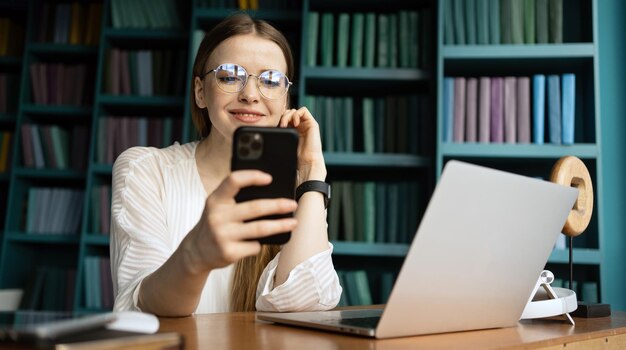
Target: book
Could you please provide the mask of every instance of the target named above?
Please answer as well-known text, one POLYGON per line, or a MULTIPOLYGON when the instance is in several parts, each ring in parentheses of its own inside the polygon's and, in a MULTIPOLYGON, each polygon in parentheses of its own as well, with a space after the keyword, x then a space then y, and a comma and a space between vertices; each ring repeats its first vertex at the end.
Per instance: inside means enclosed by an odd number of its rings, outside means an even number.
POLYGON ((500 26, 500 0, 489 0, 489 34, 490 44, 497 45, 501 43, 500 26))
POLYGON ((394 68, 398 66, 398 15, 394 13, 388 15, 388 23, 389 27, 388 32, 388 66, 394 68))
POLYGON ((455 82, 454 78, 450 77, 444 77, 444 87, 443 110, 443 133, 442 137, 444 142, 452 142, 453 138, 454 118, 454 112, 455 82))
POLYGON ((308 40, 306 41, 307 47, 307 66, 311 67, 315 67, 317 64, 318 36, 319 30, 319 24, 320 18, 319 12, 312 11, 307 14, 307 26, 308 40))
POLYGON ((339 240, 340 235, 341 211, 343 192, 342 187, 344 182, 338 181, 332 181, 332 200, 330 203, 328 211, 328 228, 329 240, 334 241, 339 240))
POLYGON ((562 74, 562 87, 561 91, 562 97, 562 101, 561 105, 562 109, 562 143, 568 145, 574 144, 575 116, 575 75, 571 73, 562 74))
MULTIPOLYGON (((375 122, 374 99, 366 97, 362 99, 362 109, 363 141, 363 151, 366 153, 375 153, 375 122)), ((378 116, 381 118, 383 116, 378 116)))
POLYGON ((361 214, 361 220, 363 220, 363 242, 373 243, 375 242, 376 218, 376 185, 373 181, 368 181, 363 183, 363 210, 361 214))
POLYGON ((365 238, 364 225, 364 208, 364 182, 352 182, 352 192, 353 198, 352 202, 353 206, 351 209, 353 211, 354 229, 354 234, 353 241, 364 242, 365 238))
POLYGON ((479 45, 487 45, 490 43, 489 34, 489 26, 490 22, 489 13, 489 0, 476 0, 476 37, 477 35, 476 43, 479 45))
POLYGON ((383 14, 379 14, 377 20, 378 20, 377 29, 378 27, 377 36, 377 41, 376 64, 377 67, 390 67, 389 58, 390 54, 389 53, 390 50, 389 15, 383 14))
POLYGON ((56 344, 54 350, 86 350, 90 349, 107 350, 128 350, 132 349, 151 350, 173 350, 184 349, 184 340, 181 334, 172 332, 149 334, 143 334, 130 332, 114 331, 103 329, 99 331, 89 331, 84 335, 80 341, 72 341, 56 344))
POLYGON ((512 29, 513 22, 512 17, 512 7, 514 1, 521 1, 519 0, 501 0, 500 5, 500 38, 502 44, 513 44, 512 29))
POLYGON ((466 45, 465 19, 464 0, 454 0, 453 16, 454 20, 455 38, 455 45, 466 45))
POLYGON ((513 44, 524 44, 525 19, 524 8, 524 2, 521 0, 512 0, 511 3, 511 13, 510 17, 511 21, 510 25, 511 29, 511 40, 513 44))
POLYGON ((500 143, 504 141, 504 100, 504 82, 502 77, 492 77, 491 80, 490 115, 490 141, 494 143, 500 143))
POLYGON ((364 37, 364 22, 365 18, 363 13, 353 13, 352 16, 352 27, 350 32, 351 36, 350 51, 350 65, 353 67, 363 67, 364 37))
POLYGON ((466 78, 462 77, 456 77, 454 81, 454 109, 453 132, 453 142, 458 143, 464 142, 465 126, 466 110, 465 112, 466 102, 466 78))
POLYGON ((532 120, 532 127, 533 133, 532 142, 536 144, 544 144, 545 106, 545 75, 538 74, 533 76, 533 102, 532 111, 533 115, 532 120))
POLYGON ((343 202, 341 206, 342 216, 344 225, 343 226, 343 240, 348 241, 354 241, 356 236, 354 224, 355 222, 354 218, 355 216, 353 198, 353 182, 344 182, 341 187, 343 191, 342 195, 343 202))
POLYGON ((530 77, 518 77, 516 90, 517 96, 517 109, 516 113, 517 119, 517 143, 530 143, 530 130, 531 126, 530 119, 530 77))
POLYGON ((353 272, 354 276, 355 287, 357 288, 358 297, 360 305, 372 305, 372 300, 371 295, 367 273, 365 270, 358 270, 353 272))
POLYGON ((563 0, 549 0, 548 11, 549 17, 549 43, 563 43, 563 0))
POLYGON ((476 4, 476 0, 465 0, 465 8, 466 44, 469 45, 475 45, 477 42, 477 37, 476 4))
POLYGON ((536 0, 535 5, 535 13, 536 35, 536 43, 540 44, 544 44, 548 43, 549 39, 549 34, 548 26, 549 28, 548 9, 548 0, 536 0))
POLYGON ((333 66, 334 34, 334 18, 332 13, 323 13, 322 16, 321 43, 321 60, 322 66, 327 67, 333 66))
POLYGON ((466 89, 466 111, 465 134, 465 142, 477 142, 477 103, 478 105, 477 97, 478 81, 476 77, 467 78, 466 89))
POLYGON ((523 10, 524 16, 524 44, 535 44, 535 0, 524 0, 524 6, 523 10))
POLYGON ((337 67, 346 67, 348 63, 349 40, 350 36, 350 15, 347 13, 341 13, 338 18, 337 39, 337 67))
POLYGON ((369 68, 373 68, 375 63, 376 51, 376 15, 373 13, 367 13, 365 16, 365 25, 364 48, 364 66, 369 68))
POLYGON ((478 142, 485 143, 490 143, 490 101, 491 93, 490 91, 491 81, 489 77, 480 77, 479 82, 479 89, 478 116, 478 142))
POLYGON ((516 90, 516 77, 505 77, 504 80, 504 141, 507 143, 516 143, 517 129, 517 114, 516 116, 517 109, 516 107, 517 103, 516 99, 517 95, 516 90))
POLYGON ((444 45, 454 45, 455 43, 454 16, 454 10, 453 8, 454 0, 444 0, 444 45))
POLYGON ((410 55, 411 55, 412 41, 413 37, 411 32, 411 28, 409 22, 409 11, 400 11, 398 14, 398 38, 397 42, 398 56, 398 67, 411 67, 410 60, 411 62, 410 55))
POLYGON ((549 75, 547 78, 548 100, 547 98, 548 112, 549 142, 555 144, 562 144, 562 123, 561 106, 560 75, 549 75))

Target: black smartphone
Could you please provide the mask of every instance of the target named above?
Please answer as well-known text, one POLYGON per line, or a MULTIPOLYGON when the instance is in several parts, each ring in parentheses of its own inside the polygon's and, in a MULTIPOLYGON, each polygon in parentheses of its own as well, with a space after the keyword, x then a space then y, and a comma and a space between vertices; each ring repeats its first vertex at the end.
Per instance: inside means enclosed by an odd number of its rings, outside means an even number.
MULTIPOLYGON (((257 169, 272 175, 272 183, 266 186, 251 186, 241 189, 234 199, 239 202, 263 198, 294 198, 297 166, 297 151, 299 135, 295 129, 291 128, 257 127, 240 127, 234 132, 232 152, 231 170, 257 169)), ((260 244, 285 244, 291 238, 291 232, 285 232, 259 239, 260 244)), ((253 220, 268 219, 276 219, 288 217, 292 217, 294 213, 280 214, 256 218, 253 220)))

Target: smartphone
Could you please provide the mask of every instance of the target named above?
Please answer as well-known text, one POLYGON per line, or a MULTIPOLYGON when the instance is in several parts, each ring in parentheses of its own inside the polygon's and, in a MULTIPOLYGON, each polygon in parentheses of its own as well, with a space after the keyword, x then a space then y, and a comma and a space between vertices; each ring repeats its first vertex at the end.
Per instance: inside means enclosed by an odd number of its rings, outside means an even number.
MULTIPOLYGON (((272 176, 272 183, 266 186, 252 186, 241 189, 235 198, 237 202, 241 202, 255 199, 268 198, 286 198, 293 199, 295 190, 297 165, 297 151, 299 135, 295 129, 291 128, 257 127, 240 127, 234 132, 232 152, 231 170, 256 169, 268 173, 272 176)), ((285 244, 291 238, 291 232, 285 232, 259 239, 260 244, 285 244)), ((293 212, 279 215, 271 215, 257 218, 253 220, 278 219, 293 216, 293 212)))

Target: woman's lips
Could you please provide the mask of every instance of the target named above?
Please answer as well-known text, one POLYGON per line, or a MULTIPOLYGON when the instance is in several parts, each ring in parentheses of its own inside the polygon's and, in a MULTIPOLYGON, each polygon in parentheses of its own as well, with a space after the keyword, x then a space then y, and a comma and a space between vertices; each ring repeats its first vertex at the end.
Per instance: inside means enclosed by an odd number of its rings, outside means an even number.
POLYGON ((231 113, 235 119, 245 123, 255 123, 262 119, 264 115, 260 114, 251 112, 246 112, 232 111, 231 113))

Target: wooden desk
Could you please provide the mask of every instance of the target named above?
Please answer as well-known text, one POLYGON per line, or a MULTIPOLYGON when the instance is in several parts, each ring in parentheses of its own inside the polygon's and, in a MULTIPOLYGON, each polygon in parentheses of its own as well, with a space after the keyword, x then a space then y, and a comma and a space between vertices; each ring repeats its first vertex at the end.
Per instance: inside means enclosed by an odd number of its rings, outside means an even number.
POLYGON ((517 327, 400 338, 384 340, 376 340, 332 333, 264 323, 255 320, 255 313, 240 313, 208 314, 182 318, 162 318, 160 331, 175 331, 185 335, 186 349, 293 349, 301 350, 310 349, 463 349, 532 348, 564 349, 567 343, 566 349, 626 349, 626 312, 616 312, 610 317, 591 319, 574 318, 577 326, 573 327, 560 320, 537 320, 520 322, 517 327))

